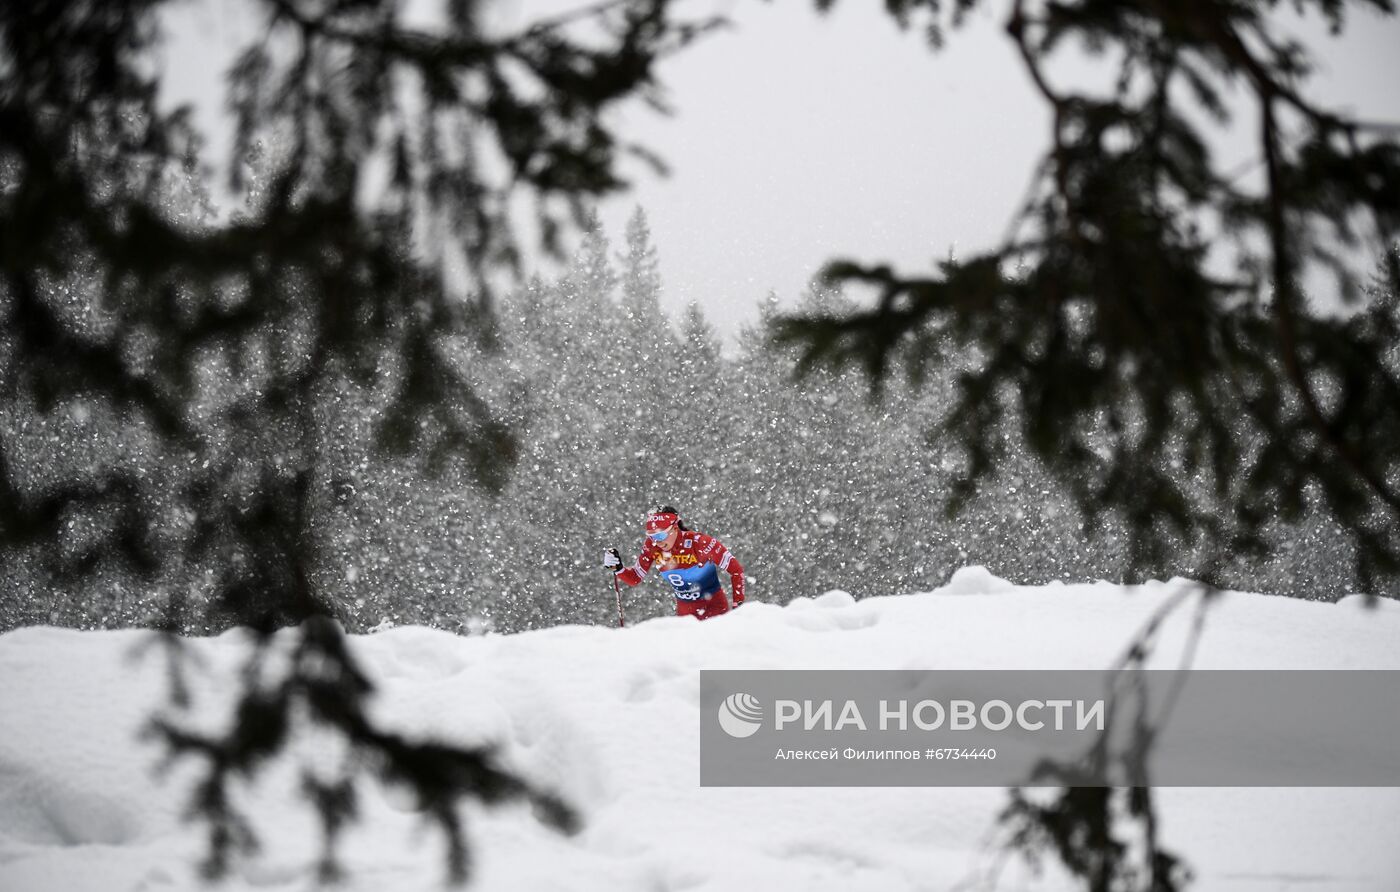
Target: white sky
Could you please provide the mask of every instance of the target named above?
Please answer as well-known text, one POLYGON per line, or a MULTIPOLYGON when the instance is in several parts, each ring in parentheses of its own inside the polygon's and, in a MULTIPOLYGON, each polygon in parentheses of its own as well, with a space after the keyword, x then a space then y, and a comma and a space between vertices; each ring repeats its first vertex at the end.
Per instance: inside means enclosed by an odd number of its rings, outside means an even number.
POLYGON ((603 217, 613 231, 637 202, 647 209, 659 248, 668 302, 677 306, 698 299, 716 324, 726 328, 755 317, 756 302, 772 288, 784 300, 794 299, 817 270, 834 256, 894 261, 906 268, 926 269, 937 260, 998 239, 1022 197, 1049 121, 1048 111, 1036 99, 997 23, 982 14, 935 56, 918 33, 902 34, 884 12, 868 2, 843 2, 828 19, 814 14, 810 1, 741 4, 731 9, 737 30, 713 36, 660 69, 678 114, 671 118, 646 121, 651 141, 672 166, 672 177, 641 179, 633 196, 613 203, 603 217))
MULTIPOLYGON (((735 29, 709 36, 659 67, 675 115, 667 118, 637 107, 624 113, 625 135, 659 152, 673 170, 664 180, 636 165, 633 192, 602 205, 603 222, 619 248, 626 218, 638 202, 647 209, 661 258, 666 304, 676 310, 697 299, 715 326, 728 333, 756 317, 756 304, 771 288, 785 301, 795 299, 813 273, 834 256, 889 262, 907 272, 925 271, 936 260, 990 246, 1004 233, 1048 137, 1048 117, 1002 30, 1005 2, 986 2, 937 54, 929 51, 920 32, 901 33, 875 2, 843 0, 829 17, 819 17, 810 0, 695 0, 678 8, 694 16, 717 11, 733 19, 735 29)), ((1352 11, 1344 38, 1331 39, 1317 20, 1291 28, 1313 48, 1320 70, 1308 94, 1373 118, 1400 120, 1400 23, 1361 9, 1352 11)), ((177 47, 167 56, 176 98, 196 100, 207 110, 220 87, 209 44, 231 44, 232 0, 205 0, 174 34, 198 34, 191 50, 177 47)), ((1217 148, 1225 168, 1251 160, 1253 121, 1243 118, 1217 148)), ((567 0, 504 3, 497 13, 503 24, 528 21, 534 9, 581 5, 567 0)), ((1091 62, 1074 58, 1056 73, 1089 76, 1091 62)))

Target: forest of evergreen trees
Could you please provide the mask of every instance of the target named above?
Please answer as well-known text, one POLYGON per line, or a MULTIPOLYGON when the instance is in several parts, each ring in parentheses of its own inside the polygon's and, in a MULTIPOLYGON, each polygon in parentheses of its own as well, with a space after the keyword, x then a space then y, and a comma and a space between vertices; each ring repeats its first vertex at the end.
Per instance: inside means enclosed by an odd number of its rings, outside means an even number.
MULTIPOLYGON (((638 208, 617 247, 595 223, 566 271, 553 281, 536 278, 498 303, 492 344, 464 337, 452 349, 474 387, 520 436, 519 458, 499 495, 482 489, 444 460, 426 485, 419 470, 375 450, 376 415, 384 409, 383 388, 326 393, 317 410, 323 450, 318 486, 316 583, 351 632, 411 622, 464 632, 521 630, 565 623, 615 623, 611 582, 599 566, 600 551, 613 544, 626 554, 640 548, 640 517, 657 503, 677 504, 690 524, 725 540, 749 569, 752 599, 780 603, 839 587, 861 597, 936 588, 963 564, 980 564, 1017 583, 1123 578, 1127 541, 1111 524, 1091 535, 1068 493, 1030 460, 1012 452, 1007 468, 950 517, 944 505, 965 457, 934 430, 953 405, 956 362, 926 370, 922 388, 888 386, 873 400, 860 372, 819 369, 795 377, 797 352, 774 346, 768 332, 780 299, 758 296, 760 321, 726 343, 694 303, 676 320, 663 310, 664 283, 644 211, 638 208)), ((84 580, 53 579, 39 561, 19 559, 0 594, 0 629, 35 623, 96 627, 160 624, 176 602, 179 626, 190 632, 217 631, 223 623, 199 608, 209 580, 177 572, 153 585, 114 571, 84 580)), ((1276 533, 1271 558, 1242 558, 1215 572, 1229 587, 1327 600, 1346 594, 1351 549, 1335 528, 1314 519, 1276 533)), ((178 473, 179 456, 143 453, 143 443, 106 437, 101 419, 72 410, 6 418, 7 436, 51 441, 57 462, 137 461, 149 474, 178 473)), ((672 612, 666 588, 655 582, 624 592, 629 622, 672 612)), ((840 309, 848 298, 814 283, 796 302, 803 313, 840 309)), ((1203 548, 1186 542, 1168 575, 1196 576, 1203 548)))

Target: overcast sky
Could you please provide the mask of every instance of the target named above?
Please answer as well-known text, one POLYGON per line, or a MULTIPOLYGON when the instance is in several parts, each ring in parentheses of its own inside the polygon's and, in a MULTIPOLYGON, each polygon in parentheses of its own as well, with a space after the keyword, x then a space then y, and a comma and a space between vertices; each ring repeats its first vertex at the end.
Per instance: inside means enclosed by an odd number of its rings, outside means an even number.
MULTIPOLYGON (((729 333, 756 316, 756 302, 771 289, 786 301, 794 300, 816 269, 835 256, 892 262, 904 271, 926 271, 935 260, 989 246, 1002 235, 1028 184, 1033 164, 1047 143, 1048 118, 1000 26, 1006 3, 986 3, 939 53, 930 52, 919 32, 901 33, 876 2, 845 0, 826 18, 815 14, 811 0, 695 0, 679 6, 693 15, 722 12, 736 25, 665 61, 658 72, 677 114, 667 118, 639 108, 625 113, 626 135, 658 151, 673 170, 664 180, 637 166, 634 191, 601 207, 604 223, 617 244, 633 206, 646 207, 660 253, 668 307, 698 300, 715 326, 729 333)), ((1313 47, 1321 68, 1309 94, 1373 118, 1400 121, 1400 22, 1357 9, 1342 39, 1330 38, 1319 21, 1289 25, 1313 47)), ((224 0, 202 0, 192 47, 169 54, 170 73, 187 96, 208 107, 214 89, 218 54, 199 50, 233 21, 224 0)), ((1252 121, 1242 120, 1219 147, 1226 168, 1252 160, 1252 121)), ((533 0, 527 5, 505 3, 497 14, 505 24, 526 22, 540 6, 575 5, 564 0, 533 0)), ((1069 79, 1093 70, 1081 57, 1055 69, 1069 79)))

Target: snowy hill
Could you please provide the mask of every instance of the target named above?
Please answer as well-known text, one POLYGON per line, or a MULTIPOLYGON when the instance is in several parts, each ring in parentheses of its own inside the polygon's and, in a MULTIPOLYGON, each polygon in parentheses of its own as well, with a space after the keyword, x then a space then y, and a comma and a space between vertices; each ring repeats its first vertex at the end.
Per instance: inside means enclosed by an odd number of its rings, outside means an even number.
MULTIPOLYGON (((1182 584, 1017 587, 970 567, 936 592, 862 600, 835 591, 780 607, 755 603, 709 623, 667 617, 624 630, 573 626, 509 636, 460 637, 421 628, 394 629, 353 640, 357 653, 379 686, 375 710, 395 727, 464 742, 496 741, 506 762, 581 808, 585 824, 570 838, 542 827, 520 807, 470 812, 468 830, 477 858, 472 889, 939 890, 985 882, 996 865, 995 818, 1007 798, 1002 789, 843 789, 699 788, 696 671, 703 668, 945 668, 1098 669, 1113 663, 1142 622, 1182 584)), ((182 825, 184 768, 153 780, 158 751, 136 735, 167 689, 158 656, 132 657, 144 634, 31 628, 0 635, 0 888, 8 892, 108 892, 196 888, 203 829, 182 825)), ((1400 887, 1400 789, 1164 789, 1160 794, 1165 845, 1185 855, 1202 890, 1393 890, 1400 887)), ((1386 601, 1369 610, 1355 597, 1334 605, 1230 592, 1212 610, 1194 663, 1198 668, 1400 669, 1400 604, 1386 601)), ((443 840, 394 793, 367 784, 359 791, 366 820, 349 832, 341 847, 353 890, 441 889, 443 840)), ((263 780, 250 807, 265 847, 256 863, 240 866, 223 889, 304 890, 312 884, 319 840, 306 807, 290 807, 297 785, 290 762, 263 780)), ((206 664, 206 679, 197 697, 209 722, 221 722, 221 675, 237 665, 247 641, 231 633, 192 643, 206 664)), ((1070 884, 1052 868, 1036 877, 1014 861, 1001 869, 997 889, 1060 889, 1070 884)), ((1172 666, 1188 636, 1189 610, 1170 619, 1157 653, 1172 666)))

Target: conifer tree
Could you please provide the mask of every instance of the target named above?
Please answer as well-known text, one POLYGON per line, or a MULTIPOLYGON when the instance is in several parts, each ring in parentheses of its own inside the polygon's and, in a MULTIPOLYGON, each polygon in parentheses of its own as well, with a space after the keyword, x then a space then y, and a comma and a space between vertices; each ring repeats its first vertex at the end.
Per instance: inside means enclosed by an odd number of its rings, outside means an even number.
POLYGON ((659 257, 643 207, 637 206, 627 221, 623 249, 619 254, 621 324, 609 334, 619 376, 614 387, 618 411, 610 417, 612 434, 624 448, 609 467, 612 490, 610 504, 628 508, 614 516, 626 531, 634 530, 638 511, 676 498, 665 490, 667 455, 677 444, 670 432, 677 413, 668 409, 663 397, 681 381, 681 350, 672 325, 661 307, 663 288, 659 257))
POLYGON ((624 249, 618 257, 622 264, 621 281, 621 302, 630 331, 637 331, 662 324, 660 301, 662 282, 659 259, 645 211, 639 204, 626 223, 624 249))
MULTIPOLYGON (((233 788, 279 752, 301 715, 347 740, 347 778, 362 770, 412 789, 447 838, 451 873, 464 876, 469 862, 458 801, 525 799, 556 827, 570 827, 574 814, 552 795, 497 767, 486 750, 406 739, 370 720, 370 686, 335 621, 351 621, 342 588, 328 584, 328 519, 356 486, 339 478, 326 446, 340 424, 326 406, 352 389, 375 397, 375 444, 430 476, 454 465, 487 489, 504 485, 519 442, 452 357, 463 337, 488 347, 494 274, 519 269, 508 209, 521 192, 537 197, 546 249, 557 250, 561 230, 584 202, 622 187, 615 160, 625 147, 604 116, 617 101, 653 91, 652 62, 709 27, 672 18, 667 0, 623 0, 534 24, 515 34, 490 34, 473 3, 445 2, 434 30, 420 29, 395 0, 342 3, 264 0, 255 5, 261 32, 240 49, 228 80, 234 119, 230 187, 245 191, 244 171, 261 150, 266 172, 248 212, 226 221, 206 220, 167 202, 169 180, 187 170, 204 177, 212 160, 188 110, 162 107, 161 0, 78 0, 0 5, 0 417, 0 553, 41 558, 54 578, 121 571, 173 597, 161 624, 173 631, 248 624, 260 633, 229 734, 206 734, 168 716, 156 726, 161 740, 205 768, 193 811, 209 827, 212 875, 254 850, 256 839, 234 807, 233 788), (14 435, 30 419, 83 407, 127 451, 109 463, 49 462, 39 440, 14 435), (260 672, 273 633, 298 624, 293 657, 274 672, 260 672), (215 611, 194 618, 180 608, 191 587, 215 611), (62 470, 45 479, 30 470, 51 465, 62 470), (480 163, 483 149, 504 163, 480 163)), ((330 842, 354 811, 345 789, 324 789, 307 783, 330 842)))
MULTIPOLYGON (((1026 444, 1071 491, 1092 525, 1109 516, 1122 520, 1130 565, 1139 572, 1160 566, 1182 548, 1201 541, 1214 546, 1206 577, 1233 554, 1267 551, 1264 531, 1274 519, 1297 520, 1304 494, 1311 490, 1354 545, 1354 584, 1362 591, 1400 591, 1400 379, 1379 360, 1394 341, 1343 316, 1318 314, 1302 289, 1318 273, 1330 274, 1343 301, 1363 298, 1357 258, 1392 257, 1400 223, 1400 148, 1394 125, 1363 121, 1311 101, 1304 91, 1311 66, 1306 49, 1280 35, 1273 2, 1206 3, 1007 2, 1006 32, 1052 116, 1047 150, 1008 241, 978 256, 944 264, 932 275, 900 275, 887 266, 836 260, 826 270, 831 280, 862 282, 880 292, 873 308, 786 321, 780 336, 804 346, 807 360, 859 365, 877 383, 890 375, 899 354, 926 352, 937 334, 948 330, 979 362, 959 379, 960 403, 944 433, 959 440, 969 455, 962 492, 1000 467, 999 444, 1013 438, 1026 444), (1246 91, 1262 177, 1240 178, 1213 159, 1205 130, 1231 121, 1225 95, 1235 83, 1246 91), (1093 47, 1116 76, 1108 93, 1061 83, 1050 62, 1067 46, 1093 47), (1233 435, 1241 414, 1262 434, 1262 448, 1249 448, 1233 435), (1199 474, 1226 502, 1194 500, 1186 477, 1199 474)), ((903 24, 924 13, 936 45, 944 36, 938 3, 899 2, 889 10, 903 24)), ((1342 29, 1349 3, 1315 0, 1297 5, 1342 29)), ((978 2, 954 4, 955 25, 978 2)), ((1390 3, 1365 4, 1390 14, 1390 3)))

